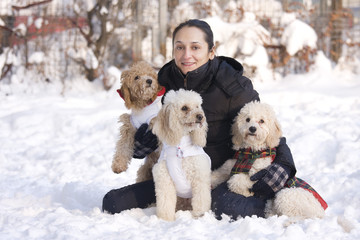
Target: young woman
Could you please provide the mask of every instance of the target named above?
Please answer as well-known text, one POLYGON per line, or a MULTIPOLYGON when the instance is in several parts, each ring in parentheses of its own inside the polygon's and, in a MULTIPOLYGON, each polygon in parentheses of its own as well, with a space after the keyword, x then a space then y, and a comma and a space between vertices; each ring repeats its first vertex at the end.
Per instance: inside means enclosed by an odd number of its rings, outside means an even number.
MULTIPOLYGON (((258 94, 253 88, 251 81, 243 75, 243 66, 233 58, 215 56, 212 30, 206 22, 196 19, 192 19, 180 24, 173 32, 173 53, 174 59, 162 67, 158 74, 159 83, 167 89, 165 91, 183 89, 196 91, 203 97, 203 107, 208 123, 207 145, 204 149, 210 157, 213 170, 218 168, 228 159, 234 157, 234 150, 232 150, 231 133, 230 129, 234 118, 242 107, 250 101, 259 100, 258 94)), ((282 138, 273 164, 263 172, 263 174, 252 180, 257 181, 252 188, 255 196, 247 198, 229 191, 225 182, 212 190, 212 209, 218 218, 224 213, 234 218, 256 215, 260 217, 264 216, 264 211, 266 200, 272 197, 285 183, 288 178, 295 175, 296 169, 289 149, 284 138, 282 138)), ((112 213, 118 213, 124 210, 137 207, 144 208, 155 201, 154 181, 146 181, 111 191, 105 195, 103 202, 103 210, 112 213)), ((134 158, 142 158, 157 148, 157 138, 148 130, 148 126, 144 124, 138 129, 135 138, 134 158)))

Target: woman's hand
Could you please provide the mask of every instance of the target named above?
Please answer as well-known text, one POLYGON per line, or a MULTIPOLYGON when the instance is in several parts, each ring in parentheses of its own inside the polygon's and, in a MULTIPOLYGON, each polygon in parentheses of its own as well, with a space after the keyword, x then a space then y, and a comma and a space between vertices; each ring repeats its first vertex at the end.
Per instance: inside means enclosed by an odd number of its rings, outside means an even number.
POLYGON ((283 188, 285 184, 289 177, 290 169, 282 165, 277 163, 273 163, 265 169, 262 170, 250 177, 250 181, 257 181, 253 186, 251 190, 255 196, 261 197, 267 199, 274 197, 276 192, 277 192, 283 188))
POLYGON ((156 136, 152 132, 152 131, 148 129, 149 125, 147 123, 143 123, 136 132, 135 134, 134 141, 134 151, 133 158, 137 158, 140 159, 144 158, 149 154, 156 150, 158 146, 158 140, 156 136))

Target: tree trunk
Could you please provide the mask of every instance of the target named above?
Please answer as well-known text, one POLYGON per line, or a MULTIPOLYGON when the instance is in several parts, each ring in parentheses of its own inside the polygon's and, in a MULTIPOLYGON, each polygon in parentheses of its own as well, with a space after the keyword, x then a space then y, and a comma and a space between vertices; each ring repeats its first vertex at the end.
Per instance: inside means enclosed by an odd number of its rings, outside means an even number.
POLYGON ((330 50, 331 54, 331 58, 334 62, 338 62, 339 58, 341 57, 342 49, 341 50, 342 45, 341 41, 342 37, 342 19, 340 16, 342 9, 342 0, 332 0, 331 2, 332 16, 332 20, 331 18, 332 23, 331 40, 331 45, 330 50))
POLYGON ((152 27, 152 57, 153 61, 154 59, 160 52, 160 36, 159 27, 156 25, 152 27))
POLYGON ((135 12, 134 16, 136 16, 136 25, 135 30, 133 34, 133 61, 137 61, 142 60, 142 20, 143 6, 142 8, 143 2, 139 0, 137 2, 136 0, 135 12))
POLYGON ((166 47, 167 29, 168 18, 167 20, 168 3, 167 0, 160 0, 159 3, 159 13, 160 39, 160 52, 166 59, 166 47))

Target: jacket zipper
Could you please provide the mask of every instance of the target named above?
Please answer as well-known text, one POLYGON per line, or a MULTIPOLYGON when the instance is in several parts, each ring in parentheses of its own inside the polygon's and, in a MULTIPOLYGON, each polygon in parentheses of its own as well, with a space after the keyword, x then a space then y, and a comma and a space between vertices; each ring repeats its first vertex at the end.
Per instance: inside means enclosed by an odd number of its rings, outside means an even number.
POLYGON ((179 74, 183 77, 184 85, 184 89, 187 90, 187 78, 188 74, 185 75, 185 78, 184 76, 181 72, 179 68, 178 70, 179 74))
POLYGON ((184 79, 184 87, 187 91, 187 74, 184 79))

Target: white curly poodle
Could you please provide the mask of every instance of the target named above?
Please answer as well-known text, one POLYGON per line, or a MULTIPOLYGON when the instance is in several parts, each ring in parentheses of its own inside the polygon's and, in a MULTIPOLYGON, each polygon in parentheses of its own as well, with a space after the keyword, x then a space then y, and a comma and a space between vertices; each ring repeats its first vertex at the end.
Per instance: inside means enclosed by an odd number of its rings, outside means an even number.
MULTIPOLYGON (((235 119, 232 127, 233 141, 233 147, 237 152, 234 158, 227 161, 218 169, 212 172, 212 188, 227 180, 229 190, 247 197, 254 195, 250 190, 255 182, 250 180, 251 176, 270 165, 274 159, 276 154, 276 148, 279 144, 280 139, 282 135, 281 127, 271 106, 267 104, 258 102, 250 102, 243 107, 235 119)), ((274 215, 285 215, 297 218, 312 218, 324 216, 324 210, 327 206, 326 203, 314 189, 301 179, 295 177, 287 181, 284 188, 277 192, 273 199, 268 200, 265 211, 267 217, 274 215)))
POLYGON ((165 220, 171 221, 175 219, 175 214, 176 210, 187 210, 192 208, 192 213, 194 217, 198 217, 202 215, 210 209, 211 201, 211 189, 210 184, 211 164, 209 156, 204 152, 203 148, 206 144, 207 122, 201 106, 203 100, 198 93, 181 89, 178 91, 171 90, 165 95, 164 104, 157 116, 151 122, 152 130, 162 144, 162 150, 158 161, 153 168, 153 176, 155 184, 157 216, 165 220))

